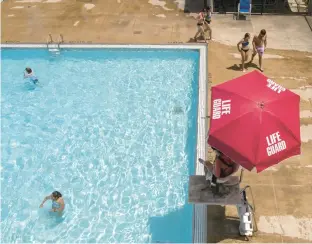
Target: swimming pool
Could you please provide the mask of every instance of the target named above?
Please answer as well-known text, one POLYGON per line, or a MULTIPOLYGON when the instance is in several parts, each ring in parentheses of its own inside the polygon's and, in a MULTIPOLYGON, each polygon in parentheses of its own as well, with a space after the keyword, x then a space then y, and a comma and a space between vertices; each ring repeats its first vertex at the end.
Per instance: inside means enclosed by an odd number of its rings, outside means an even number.
POLYGON ((59 55, 53 54, 44 49, 2 49, 2 115, 1 119, 2 137, 2 207, 1 220, 2 242, 192 242, 192 221, 193 209, 186 201, 188 176, 194 173, 197 143, 199 58, 199 50, 95 49, 63 49, 59 55), (63 193, 66 204, 64 215, 59 217, 49 213, 50 203, 46 202, 44 210, 39 208, 42 198, 56 189, 63 193), (22 79, 22 73, 25 66, 32 66, 41 84, 37 87, 22 79))

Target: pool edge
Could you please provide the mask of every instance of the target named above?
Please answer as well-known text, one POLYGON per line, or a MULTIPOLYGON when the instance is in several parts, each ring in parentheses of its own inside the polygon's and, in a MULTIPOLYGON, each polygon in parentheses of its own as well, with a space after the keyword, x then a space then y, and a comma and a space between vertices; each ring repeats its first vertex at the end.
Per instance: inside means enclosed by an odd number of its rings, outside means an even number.
MULTIPOLYGON (((58 49, 67 48, 98 48, 121 49, 119 48, 128 49, 184 49, 199 50, 199 59, 198 98, 197 133, 197 143, 195 163, 195 171, 196 175, 204 175, 204 169, 203 165, 198 163, 197 159, 202 158, 206 159, 207 147, 206 139, 207 131, 207 106, 208 72, 208 44, 185 44, 143 45, 131 44, 127 45, 105 44, 49 44, 49 46, 46 44, 0 44, 0 48, 60 48, 58 49)), ((194 205, 193 210, 193 243, 207 243, 207 205, 194 205)))
MULTIPOLYGON (((196 170, 196 175, 203 175, 205 174, 203 165, 199 163, 197 159, 200 158, 206 159, 207 148, 206 137, 208 128, 207 127, 207 102, 208 80, 208 66, 207 62, 208 58, 208 45, 199 48, 200 57, 199 58, 199 74, 198 85, 199 83, 198 111, 197 126, 198 124, 197 135, 197 150, 195 162, 196 170)), ((197 204, 194 205, 193 226, 193 243, 207 243, 208 238, 207 227, 207 206, 203 204, 201 205, 197 204)))

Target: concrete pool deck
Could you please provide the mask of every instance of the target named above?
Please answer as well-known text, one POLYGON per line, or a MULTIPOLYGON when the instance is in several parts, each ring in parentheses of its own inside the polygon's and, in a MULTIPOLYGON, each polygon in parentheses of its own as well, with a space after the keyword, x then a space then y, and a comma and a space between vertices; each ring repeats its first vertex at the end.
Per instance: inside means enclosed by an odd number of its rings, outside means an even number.
MULTIPOLYGON (((231 15, 214 15, 212 24, 214 41, 209 43, 209 54, 208 66, 211 86, 242 75, 239 69, 240 59, 234 55, 237 51, 235 45, 245 32, 257 33, 261 28, 266 28, 268 32, 268 48, 264 61, 265 74, 287 88, 292 90, 301 96, 301 113, 302 155, 288 159, 260 174, 245 172, 243 181, 243 185, 251 185, 255 199, 256 209, 256 217, 259 231, 250 242, 312 242, 312 209, 309 204, 312 200, 312 57, 312 33, 302 16, 252 16, 251 21, 234 21, 231 15)), ((64 42, 69 43, 110 43, 163 44, 179 42, 188 42, 194 35, 196 31, 195 21, 191 14, 185 14, 178 6, 184 1, 147 1, 113 0, 104 1, 46 0, 7 0, 1 3, 2 11, 1 21, 2 29, 2 43, 40 43, 45 42, 50 32, 56 42, 60 33, 64 35, 64 42)), ((238 234, 238 222, 236 209, 229 207, 210 207, 208 209, 208 242, 244 242, 238 234)), ((256 69, 257 61, 256 57, 255 64, 249 67, 248 71, 256 69)))

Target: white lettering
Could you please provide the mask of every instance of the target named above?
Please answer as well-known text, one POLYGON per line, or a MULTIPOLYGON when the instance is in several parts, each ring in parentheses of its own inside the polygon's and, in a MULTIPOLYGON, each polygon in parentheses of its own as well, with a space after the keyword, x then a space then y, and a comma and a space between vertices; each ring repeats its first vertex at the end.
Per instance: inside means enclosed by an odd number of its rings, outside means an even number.
POLYGON ((229 115, 231 112, 231 100, 226 100, 217 99, 213 100, 213 108, 212 119, 220 119, 222 115, 229 115))
POLYGON ((270 146, 266 149, 268 157, 269 156, 271 156, 286 149, 286 143, 285 141, 281 141, 276 144, 270 146))
POLYGON ((213 115, 212 119, 220 119, 221 115, 221 104, 222 100, 220 99, 215 99, 213 102, 213 115))
POLYGON ((266 140, 269 147, 271 144, 269 137, 267 135, 266 140))
POLYGON ((266 141, 268 146, 266 149, 268 157, 269 156, 273 155, 277 153, 286 149, 286 143, 285 141, 281 139, 280 133, 277 130, 277 132, 270 134, 272 135, 266 136, 266 141))
POLYGON ((225 114, 230 114, 231 110, 231 100, 225 100, 223 101, 222 102, 222 115, 225 114))
POLYGON ((285 88, 280 85, 276 83, 272 80, 271 79, 267 79, 267 87, 276 92, 279 94, 287 89, 285 89, 285 88))
POLYGON ((279 132, 276 132, 276 137, 278 141, 282 141, 281 140, 279 132))
POLYGON ((276 133, 274 133, 270 135, 271 140, 272 144, 275 144, 276 142, 276 133))

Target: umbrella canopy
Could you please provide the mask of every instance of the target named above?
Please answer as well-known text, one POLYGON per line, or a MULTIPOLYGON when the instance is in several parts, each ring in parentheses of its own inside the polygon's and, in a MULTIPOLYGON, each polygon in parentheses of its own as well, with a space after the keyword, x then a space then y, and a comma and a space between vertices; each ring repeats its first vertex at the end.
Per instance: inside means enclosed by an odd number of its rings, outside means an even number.
POLYGON ((300 128, 299 107, 300 97, 257 71, 253 71, 245 75, 216 86, 212 87, 212 98, 208 144, 220 151, 245 168, 251 171, 255 166, 258 172, 259 172, 289 157, 300 154, 301 139, 300 138, 300 128))

